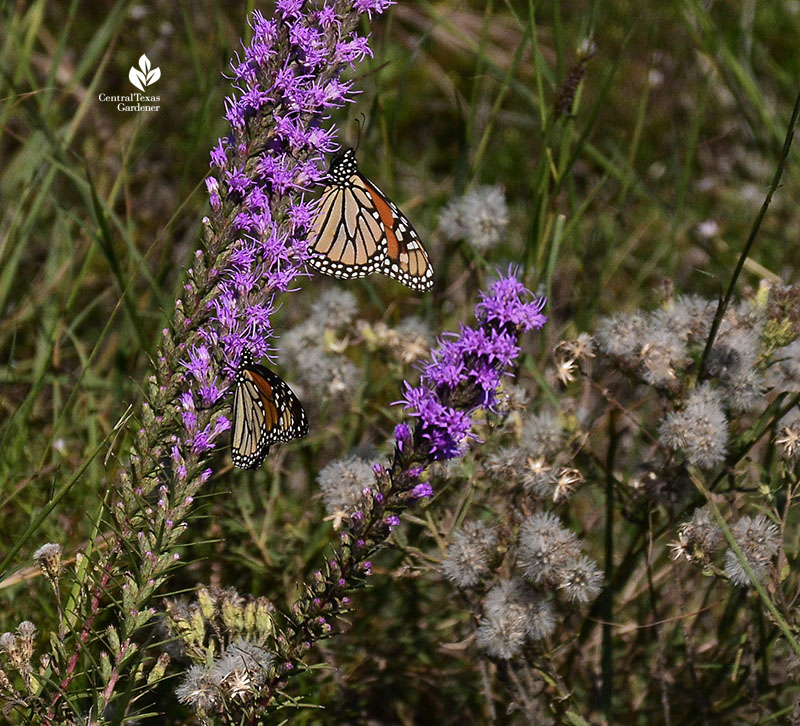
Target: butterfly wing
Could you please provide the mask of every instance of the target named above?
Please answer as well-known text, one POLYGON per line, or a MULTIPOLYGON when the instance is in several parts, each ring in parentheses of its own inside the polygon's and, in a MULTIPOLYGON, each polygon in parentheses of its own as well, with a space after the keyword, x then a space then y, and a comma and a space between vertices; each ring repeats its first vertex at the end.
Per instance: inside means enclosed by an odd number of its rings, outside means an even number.
POLYGON ((308 431, 308 422, 302 405, 286 383, 276 374, 264 367, 254 363, 249 355, 237 372, 234 391, 232 433, 232 459, 235 466, 245 469, 256 469, 261 466, 268 453, 271 444, 305 436, 308 431))
POLYGON ((431 289, 433 285, 433 267, 416 231, 402 212, 376 185, 362 177, 362 181, 368 189, 383 223, 386 254, 379 270, 388 276, 417 291, 424 292, 431 289))
POLYGON ((367 187, 358 174, 354 174, 346 182, 329 187, 321 198, 319 210, 311 233, 312 243, 310 251, 315 254, 308 263, 325 274, 344 279, 360 278, 380 269, 386 254, 383 223, 373 203, 367 187))
POLYGON ((326 274, 345 279, 363 277, 378 270, 415 290, 428 291, 433 285, 433 268, 417 234, 408 220, 395 204, 374 184, 359 173, 353 150, 347 149, 333 160, 329 173, 330 184, 320 200, 319 209, 311 234, 311 265, 326 274))

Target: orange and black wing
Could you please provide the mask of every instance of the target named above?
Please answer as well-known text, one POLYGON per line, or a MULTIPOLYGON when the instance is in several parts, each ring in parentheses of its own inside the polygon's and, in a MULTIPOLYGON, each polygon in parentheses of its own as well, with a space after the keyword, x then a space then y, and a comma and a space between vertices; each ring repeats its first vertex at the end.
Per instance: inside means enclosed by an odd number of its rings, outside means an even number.
POLYGON ((349 149, 333 160, 329 173, 329 185, 320 200, 318 211, 311 234, 311 265, 326 274, 345 279, 363 277, 373 272, 382 272, 416 290, 425 291, 432 286, 433 271, 428 257, 415 231, 403 213, 371 182, 359 173, 353 151, 349 149))
POLYGON ((366 178, 360 177, 370 191, 374 204, 383 222, 386 255, 380 268, 382 273, 417 291, 424 292, 431 289, 433 285, 433 267, 416 231, 399 208, 387 198, 379 188, 366 178))
POLYGON ((231 451, 234 465, 244 469, 256 469, 260 467, 267 455, 271 444, 305 436, 308 431, 308 423, 302 405, 286 383, 275 373, 256 363, 251 353, 245 349, 236 376, 233 403, 231 451))

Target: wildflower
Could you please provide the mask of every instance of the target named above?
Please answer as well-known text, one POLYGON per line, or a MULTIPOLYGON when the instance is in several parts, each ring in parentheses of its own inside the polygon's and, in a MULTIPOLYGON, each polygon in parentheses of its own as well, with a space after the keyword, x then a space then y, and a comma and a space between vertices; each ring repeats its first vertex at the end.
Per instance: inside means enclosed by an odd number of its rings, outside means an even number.
POLYGON ((562 570, 573 562, 580 554, 580 544, 575 534, 563 527, 556 516, 548 512, 539 512, 529 517, 520 527, 518 563, 525 578, 536 584, 546 583, 555 584, 559 582, 562 570))
POLYGON ((57 580, 60 574, 62 554, 62 549, 59 544, 51 543, 40 546, 34 553, 33 559, 45 575, 52 580, 57 580))
POLYGON ((702 560, 718 549, 722 540, 722 534, 721 530, 714 520, 708 507, 704 506, 695 510, 690 520, 681 524, 678 529, 678 540, 670 544, 672 555, 674 559, 684 558, 689 561, 697 561, 702 560))
POLYGON ((556 482, 556 475, 552 467, 547 462, 544 456, 540 456, 536 457, 528 456, 525 461, 525 467, 523 470, 521 481, 525 490, 541 498, 550 498, 554 493, 554 486, 556 482))
POLYGON ((517 341, 518 332, 542 327, 547 318, 540 313, 545 301, 527 298, 532 294, 510 273, 495 282, 476 307, 477 327, 462 326, 460 333, 440 340, 438 348, 432 355, 432 362, 424 367, 419 386, 412 387, 408 382, 404 383, 403 405, 410 415, 419 419, 422 438, 428 442, 429 454, 433 460, 449 459, 460 455, 466 438, 470 436, 471 424, 470 412, 478 408, 489 408, 494 405, 503 369, 519 356, 517 341))
POLYGON ((581 333, 574 339, 560 342, 555 350, 556 370, 556 375, 563 385, 567 385, 575 379, 579 364, 594 356, 592 337, 586 333, 581 333))
POLYGON ((201 713, 208 713, 219 703, 219 683, 206 668, 195 665, 190 667, 181 683, 175 690, 176 696, 181 703, 192 706, 197 711, 201 713))
POLYGON ((399 338, 396 353, 404 363, 409 364, 424 357, 429 354, 434 337, 428 325, 423 321, 414 317, 407 317, 400 321, 396 328, 399 338))
POLYGON ((526 409, 529 401, 529 394, 523 387, 513 384, 505 383, 502 390, 502 395, 498 397, 496 408, 499 413, 509 413, 526 409))
MULTIPOLYGON (((763 580, 769 564, 780 548, 781 541, 778 527, 763 514, 759 514, 754 517, 744 516, 732 527, 732 533, 744 556, 749 566, 758 580, 763 580)), ((747 573, 733 550, 729 549, 726 554, 725 571, 733 583, 741 587, 748 587, 751 583, 747 573)))
POLYGON ((737 413, 752 411, 762 405, 766 383, 764 377, 760 372, 753 370, 747 370, 736 376, 731 377, 724 381, 722 386, 725 396, 725 400, 730 411, 737 413))
POLYGON ((653 317, 649 317, 642 331, 642 342, 639 354, 641 360, 640 367, 644 380, 648 383, 655 386, 665 386, 676 379, 676 370, 682 368, 686 353, 685 343, 678 334, 659 324, 653 317))
POLYGON ((559 567, 557 587, 562 590, 570 601, 584 603, 588 602, 599 593, 604 575, 595 562, 586 556, 583 556, 559 567))
POLYGON ((682 411, 674 411, 668 414, 660 426, 660 439, 667 448, 683 451, 689 463, 702 468, 710 468, 722 461, 725 455, 728 435, 727 422, 722 406, 720 394, 706 383, 693 390, 689 395, 682 411))
POLYGON ((557 504, 563 501, 574 491, 575 487, 583 483, 584 479, 580 471, 574 468, 564 467, 558 471, 553 498, 553 502, 557 504))
POLYGON ((645 324, 643 318, 637 314, 626 314, 622 313, 602 319, 595 334, 595 340, 599 349, 605 354, 622 359, 632 366, 638 363, 638 356, 641 346, 642 334, 645 324))
POLYGON ((445 238, 452 240, 464 239, 481 252, 485 252, 499 241, 508 223, 508 212, 503 188, 498 186, 478 186, 447 205, 441 213, 439 219, 439 226, 445 238))
POLYGON ((350 393, 358 385, 359 371, 353 363, 344 356, 328 354, 318 347, 313 347, 306 350, 301 358, 296 359, 298 362, 297 371, 301 378, 307 383, 314 386, 319 386, 320 382, 324 382, 324 386, 319 391, 324 397, 335 398, 340 398, 350 393))
POLYGON ((577 367, 574 359, 564 359, 557 362, 556 375, 559 381, 565 386, 574 381, 576 377, 575 374, 577 370, 577 367))
POLYGON ((522 439, 525 449, 533 456, 545 456, 554 454, 558 451, 564 438, 564 429, 558 415, 546 411, 528 416, 523 425, 522 439))
POLYGON ((501 447, 501 448, 487 456, 484 467, 489 474, 495 479, 499 481, 509 482, 517 479, 524 466, 524 451, 518 446, 512 446, 501 447))
POLYGON ((338 288, 325 288, 311 306, 310 318, 321 328, 339 328, 349 325, 355 317, 357 310, 357 304, 356 297, 351 292, 342 290, 338 288))
POLYGON ((476 585, 481 579, 489 573, 488 561, 492 550, 496 545, 497 537, 496 533, 492 527, 480 521, 474 521, 466 524, 454 534, 447 551, 447 555, 442 564, 442 571, 447 578, 459 587, 464 588, 476 585))
POLYGON ((30 662, 33 656, 34 648, 34 639, 36 632, 36 627, 31 621, 23 621, 17 626, 17 631, 20 653, 22 660, 30 666, 30 662))
POLYGON ((353 456, 331 462, 322 469, 317 477, 317 481, 322 491, 322 496, 325 507, 330 515, 334 515, 339 512, 352 512, 359 508, 361 503, 363 490, 374 484, 375 478, 372 464, 366 460, 353 456))
POLYGON ((550 634, 556 625, 551 606, 520 579, 516 578, 511 580, 504 580, 487 593, 484 603, 485 616, 480 623, 477 633, 477 642, 479 647, 493 657, 504 659, 509 659, 517 655, 528 638, 540 639, 550 634))
POLYGON ((244 700, 254 695, 265 682, 274 658, 266 649, 256 644, 240 638, 229 646, 221 657, 215 661, 209 672, 212 681, 221 685, 223 690, 233 699, 244 700))
POLYGON ((556 353, 562 358, 582 362, 594 357, 594 342, 592 336, 585 332, 580 334, 574 339, 560 342, 556 348, 556 353))
POLYGON ((18 670, 22 670, 25 664, 19 644, 19 640, 13 633, 5 632, 0 637, 0 651, 6 653, 12 666, 18 670))
POLYGON ((780 437, 775 439, 775 443, 781 447, 781 454, 784 458, 791 459, 796 458, 800 450, 800 426, 796 425, 784 426, 780 431, 780 437))
POLYGON ((716 304, 696 295, 681 295, 676 298, 669 310, 657 311, 653 313, 674 332, 682 336, 687 343, 698 343, 705 340, 709 332, 715 314, 716 304))
POLYGON ((773 362, 769 369, 770 384, 776 391, 796 392, 800 391, 800 337, 788 345, 778 348, 771 357, 773 362))

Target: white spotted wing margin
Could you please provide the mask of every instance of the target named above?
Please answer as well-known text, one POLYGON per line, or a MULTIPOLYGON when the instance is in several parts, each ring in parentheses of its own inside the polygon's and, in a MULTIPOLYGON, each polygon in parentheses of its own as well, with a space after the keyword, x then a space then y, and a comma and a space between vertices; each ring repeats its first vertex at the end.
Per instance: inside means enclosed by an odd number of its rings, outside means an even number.
POLYGON ((233 464, 241 469, 257 469, 263 464, 271 445, 277 442, 285 442, 305 436, 308 431, 308 422, 302 405, 286 383, 275 373, 256 363, 250 351, 244 350, 235 376, 232 415, 231 451, 233 464))

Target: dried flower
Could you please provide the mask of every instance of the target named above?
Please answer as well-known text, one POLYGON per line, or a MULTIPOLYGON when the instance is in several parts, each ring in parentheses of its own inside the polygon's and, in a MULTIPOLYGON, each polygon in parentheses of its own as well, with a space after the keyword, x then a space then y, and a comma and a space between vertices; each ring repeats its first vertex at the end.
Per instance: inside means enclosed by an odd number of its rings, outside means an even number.
POLYGON ((559 568, 557 588, 561 589, 569 600, 575 602, 586 603, 597 595, 600 591, 603 578, 603 574, 595 562, 586 556, 583 556, 565 564, 559 568))
POLYGON ((522 483, 525 490, 543 499, 550 498, 555 495, 554 488, 557 478, 555 472, 543 456, 528 456, 525 461, 525 465, 522 475, 522 483))
POLYGON ((524 421, 522 435, 522 443, 528 453, 532 456, 550 456, 558 451, 564 439, 564 429, 558 415, 547 411, 536 414, 532 414, 524 421))
POLYGON ((439 226, 445 238, 452 240, 465 239, 481 252, 485 252, 499 241, 508 223, 508 210, 503 189, 498 186, 478 186, 447 205, 442 211, 439 218, 439 226))
POLYGON ((364 489, 374 485, 375 479, 372 463, 358 457, 353 456, 331 462, 322 469, 317 478, 326 510, 331 516, 341 512, 350 513, 358 509, 362 501, 362 494, 364 489))
POLYGON ((459 587, 464 588, 475 586, 485 576, 489 573, 488 564, 492 549, 496 546, 497 536, 493 528, 481 521, 476 521, 467 523, 455 533, 448 548, 446 557, 442 564, 442 571, 449 580, 459 587))
POLYGON ((580 555, 580 544, 575 534, 563 527, 556 516, 548 512, 539 512, 529 517, 520 527, 518 564, 524 577, 535 584, 547 583, 557 585, 560 581, 562 570, 572 564, 580 555))
POLYGON ((725 455, 728 436, 728 427, 720 394, 707 383, 699 386, 690 393, 682 411, 675 411, 668 414, 660 427, 660 439, 667 448, 683 451, 690 463, 701 468, 710 468, 722 461, 725 455))
POLYGON ((550 634, 556 625, 551 605, 520 579, 516 578, 511 580, 504 580, 487 593, 484 603, 485 616, 479 626, 477 633, 477 642, 479 647, 493 657, 504 659, 509 659, 517 655, 528 638, 541 639, 550 634))
POLYGON ((43 573, 53 580, 57 580, 60 574, 61 568, 62 550, 61 545, 53 543, 48 543, 40 547, 34 552, 33 559, 41 569, 43 573))
MULTIPOLYGON (((759 514, 754 517, 744 516, 732 527, 732 534, 743 553, 748 564, 757 578, 761 581, 766 574, 768 566, 780 547, 781 542, 779 528, 763 514, 759 514)), ((748 575, 735 552, 730 548, 726 554, 725 571, 733 583, 741 587, 748 587, 751 583, 748 575)))
POLYGON ((602 352, 610 356, 619 358, 627 362, 629 366, 634 366, 638 361, 638 355, 641 348, 642 334, 645 324, 643 318, 637 314, 628 314, 620 313, 610 317, 602 318, 594 337, 598 347, 602 352))
POLYGON ((717 550, 722 540, 722 531, 714 520, 708 506, 695 509, 690 520, 681 524, 678 529, 678 539, 670 544, 673 558, 677 559, 682 557, 689 561, 702 561, 710 554, 717 550))
POLYGON ((202 714, 209 713, 220 700, 219 683, 215 680, 207 669, 201 666, 194 665, 189 668, 182 682, 176 689, 176 696, 180 702, 190 706, 202 714))
POLYGON ((796 425, 785 426, 779 431, 780 435, 774 442, 781 447, 781 455, 786 459, 795 459, 800 451, 800 426, 796 425))
POLYGON ((565 500, 574 490, 578 486, 584 482, 583 474, 577 469, 568 467, 563 467, 558 472, 552 499, 554 503, 559 503, 565 500))

